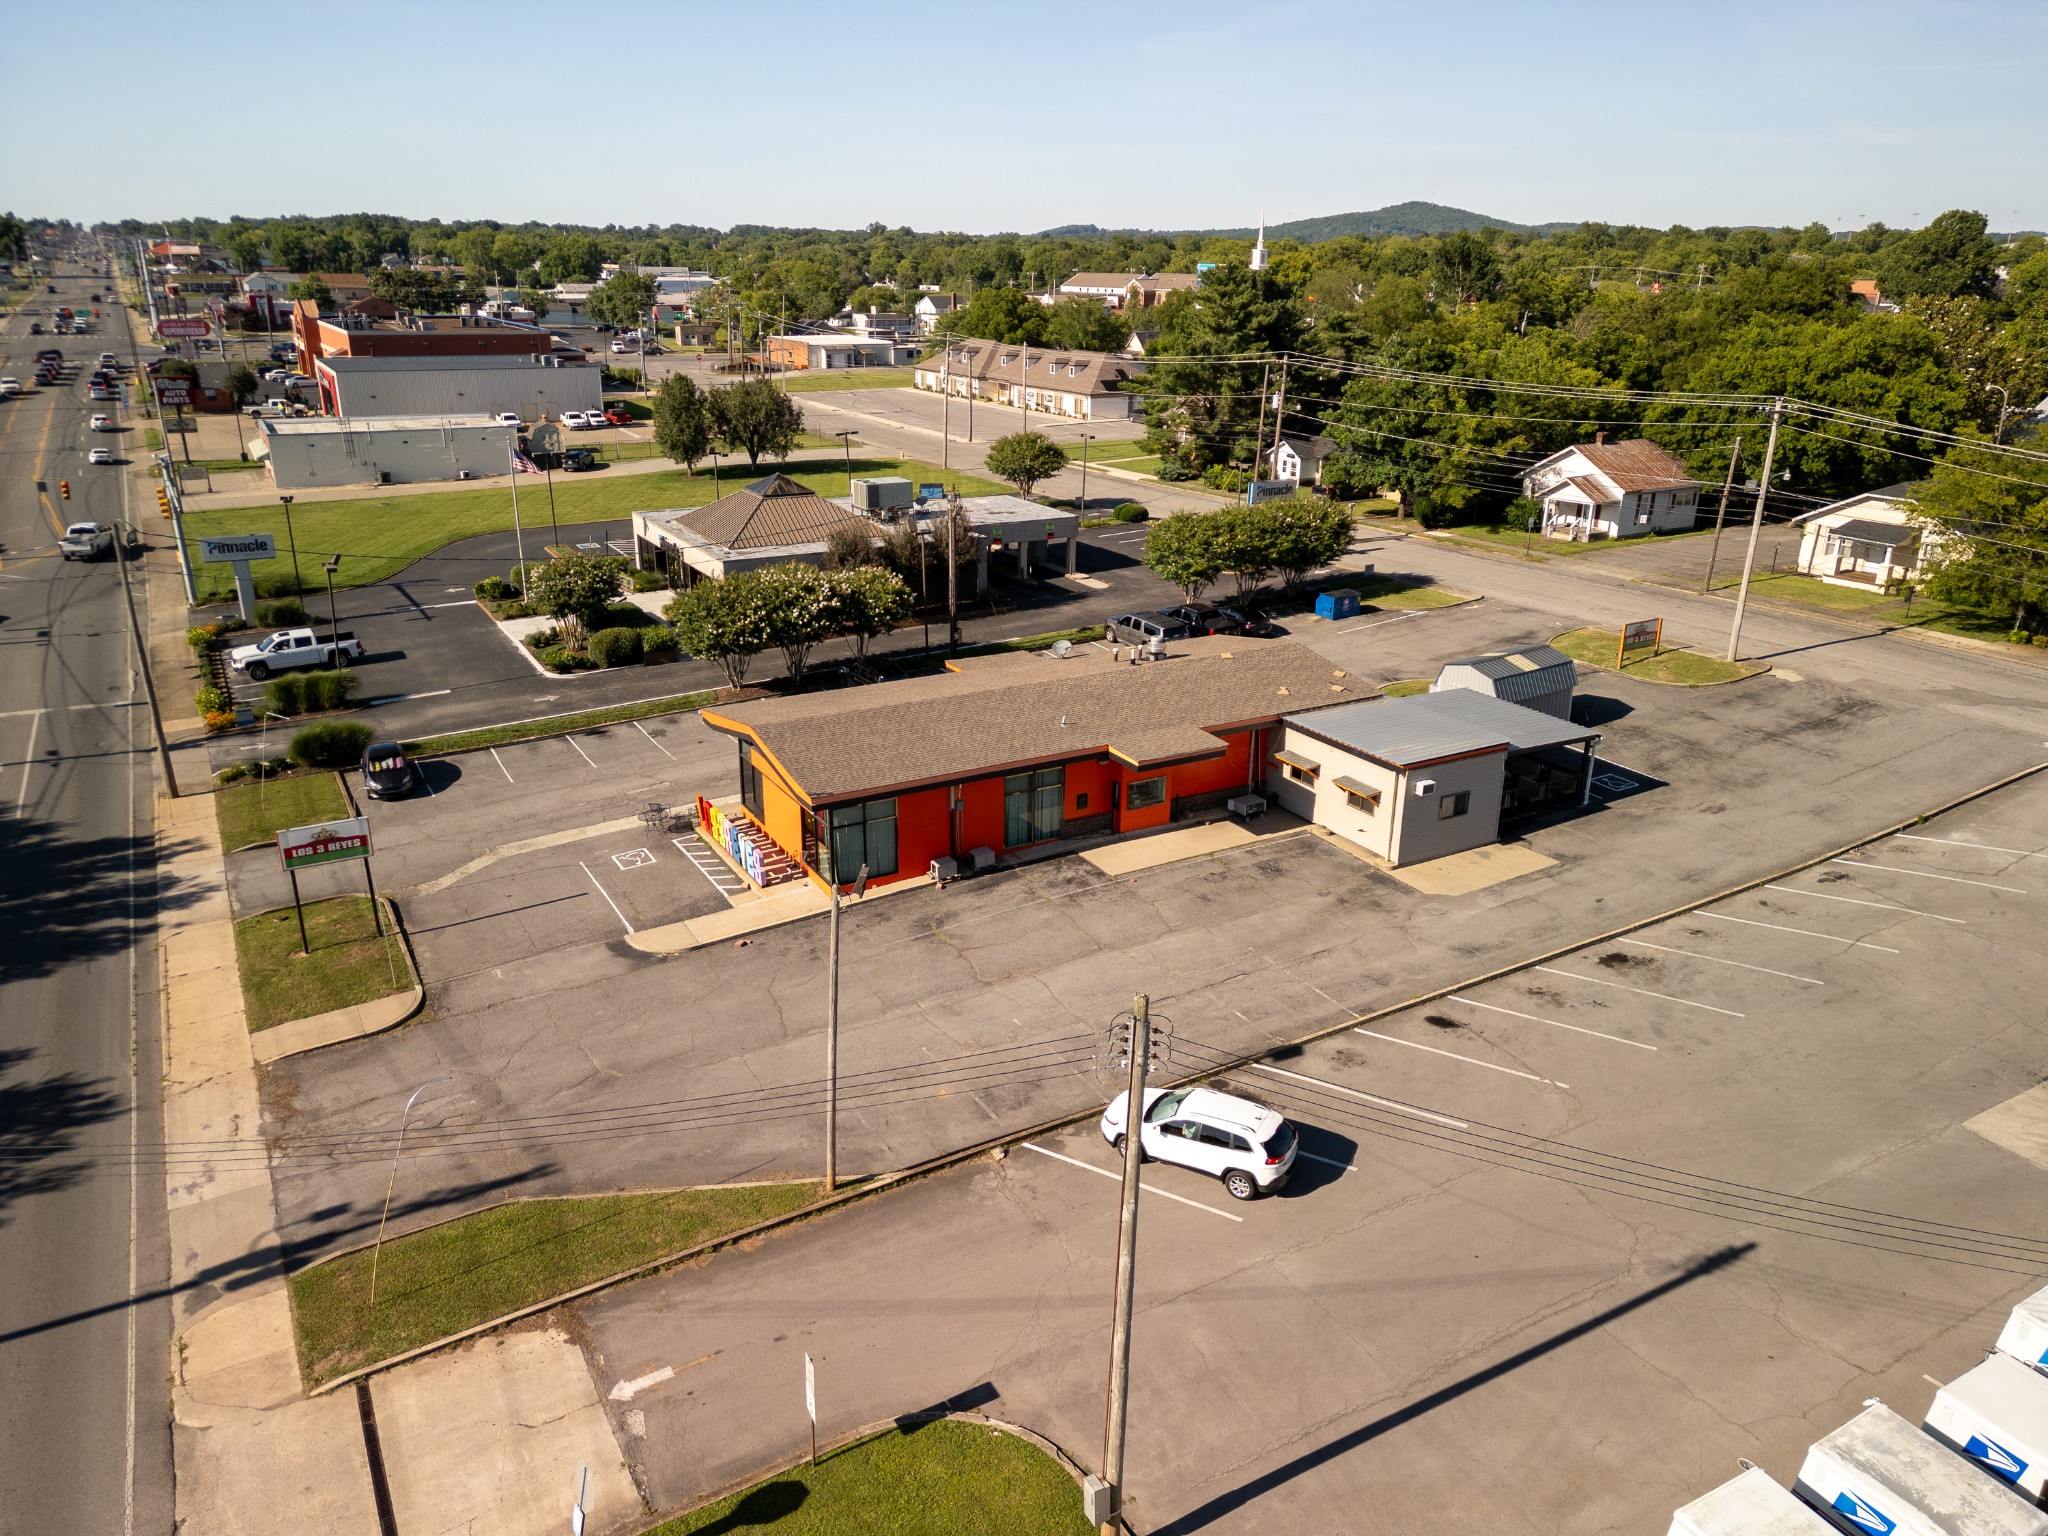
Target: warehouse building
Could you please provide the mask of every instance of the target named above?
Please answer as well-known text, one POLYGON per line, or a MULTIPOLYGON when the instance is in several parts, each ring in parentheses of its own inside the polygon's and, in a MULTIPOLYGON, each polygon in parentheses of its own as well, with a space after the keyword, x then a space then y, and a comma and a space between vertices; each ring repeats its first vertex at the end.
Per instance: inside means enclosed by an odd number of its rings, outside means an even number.
POLYGON ((1495 844, 1505 823, 1568 806, 1583 805, 1590 796, 1599 734, 1527 707, 1458 687, 1447 691, 1368 701, 1286 716, 1274 756, 1278 766, 1271 779, 1274 797, 1283 808, 1326 827, 1398 867, 1495 844))
POLYGON ((458 417, 316 418, 262 420, 255 455, 268 463, 276 489, 285 491, 327 486, 396 484, 502 476, 511 472, 515 429, 495 423, 486 415, 458 417))
POLYGON ((1459 687, 1520 705, 1566 720, 1571 719, 1576 677, 1575 663, 1561 652, 1546 644, 1509 652, 1484 654, 1462 658, 1444 664, 1430 689, 1433 693, 1459 687))
POLYGON ((558 418, 564 410, 602 410, 602 370, 593 366, 563 363, 553 357, 521 354, 472 356, 324 356, 312 366, 325 414, 346 417, 442 417, 513 412, 527 425, 558 418))
POLYGON ((1270 751, 1286 711, 1367 698, 1373 687, 1294 642, 1209 638, 1182 642, 1163 660, 1130 665, 1094 648, 1063 653, 1013 653, 958 660, 942 675, 707 708, 701 718, 737 741, 746 833, 767 860, 786 856, 815 880, 851 881, 863 863, 875 885, 1038 857, 1079 840, 1134 833, 1221 808, 1233 797, 1255 792, 1272 766, 1270 751))

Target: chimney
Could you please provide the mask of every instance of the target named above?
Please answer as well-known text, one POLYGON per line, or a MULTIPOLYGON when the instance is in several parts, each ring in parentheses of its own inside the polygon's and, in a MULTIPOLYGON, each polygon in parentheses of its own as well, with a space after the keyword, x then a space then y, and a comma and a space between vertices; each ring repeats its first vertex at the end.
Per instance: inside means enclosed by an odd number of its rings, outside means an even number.
POLYGON ((1600 430, 1595 433, 1594 446, 1605 446, 1606 440, 1606 434, 1605 430, 1600 430))

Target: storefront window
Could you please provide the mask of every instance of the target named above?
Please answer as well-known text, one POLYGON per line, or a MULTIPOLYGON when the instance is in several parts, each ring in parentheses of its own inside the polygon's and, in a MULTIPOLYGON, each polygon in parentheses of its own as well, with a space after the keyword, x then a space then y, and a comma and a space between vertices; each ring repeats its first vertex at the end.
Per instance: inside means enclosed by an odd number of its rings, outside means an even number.
POLYGON ((752 743, 742 740, 739 744, 739 774, 742 804, 758 821, 764 817, 761 775, 753 760, 752 743))
POLYGON ((872 879, 896 874, 898 867, 896 803, 894 798, 829 808, 820 812, 820 845, 830 855, 821 874, 844 885, 856 879, 863 863, 872 879))
POLYGON ((1064 767, 1053 767, 1005 777, 1005 843, 1006 847, 1017 847, 1058 837, 1062 834, 1064 818, 1064 767))
POLYGON ((1126 796, 1126 807, 1130 810, 1139 810, 1163 804, 1166 798, 1167 778, 1163 775, 1129 782, 1126 796))

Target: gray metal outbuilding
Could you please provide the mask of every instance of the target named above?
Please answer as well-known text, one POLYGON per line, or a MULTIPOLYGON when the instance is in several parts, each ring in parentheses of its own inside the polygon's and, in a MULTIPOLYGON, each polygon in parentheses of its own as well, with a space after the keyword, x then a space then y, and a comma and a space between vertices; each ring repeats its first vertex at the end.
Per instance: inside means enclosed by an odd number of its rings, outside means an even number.
POLYGON ((1445 662, 1431 688, 1432 694, 1461 688, 1521 705, 1569 721, 1576 681, 1575 665, 1569 657, 1549 645, 1536 645, 1512 651, 1477 655, 1445 662))

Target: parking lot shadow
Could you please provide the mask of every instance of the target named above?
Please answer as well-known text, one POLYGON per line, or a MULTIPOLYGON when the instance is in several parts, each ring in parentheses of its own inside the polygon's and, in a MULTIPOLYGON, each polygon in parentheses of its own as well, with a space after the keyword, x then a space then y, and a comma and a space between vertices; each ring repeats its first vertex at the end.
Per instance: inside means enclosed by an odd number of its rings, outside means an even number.
POLYGON ((1335 1182, 1354 1167, 1359 1145, 1350 1138, 1317 1126, 1297 1125, 1303 1139, 1287 1185, 1281 1193, 1283 1198, 1294 1198, 1313 1193, 1335 1182))
POLYGON ((464 772, 456 760, 449 758, 416 759, 415 766, 426 785, 433 793, 438 794, 460 781, 464 772))
POLYGON ((1572 722, 1589 727, 1602 727, 1633 713, 1633 707, 1621 700, 1597 695, 1582 694, 1573 699, 1571 714, 1572 722))
POLYGON ((1262 1495, 1569 1344, 1700 1279, 1729 1267, 1754 1251, 1756 1243, 1742 1243, 1714 1250, 1668 1279, 1626 1300, 1405 1406, 1335 1438, 1216 1497, 1155 1530, 1155 1536, 1188 1536, 1243 1508, 1262 1495))

